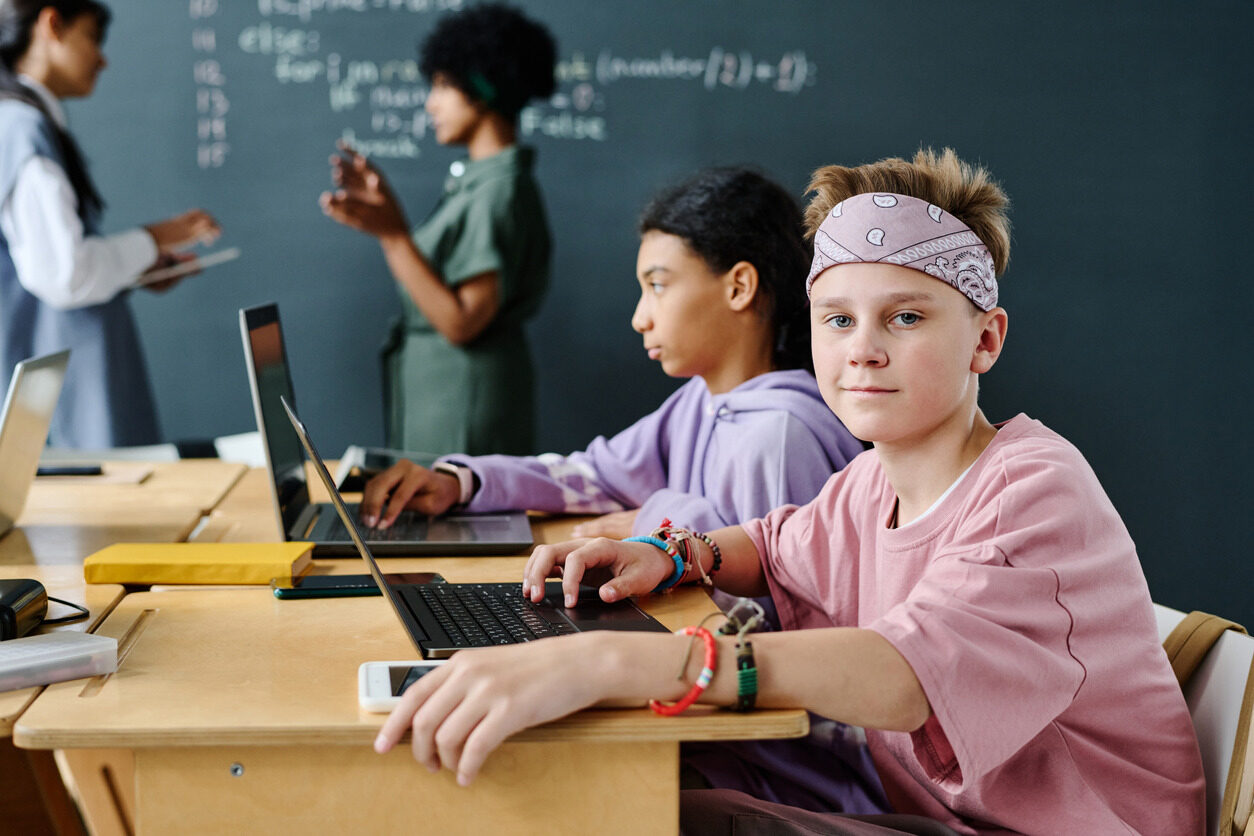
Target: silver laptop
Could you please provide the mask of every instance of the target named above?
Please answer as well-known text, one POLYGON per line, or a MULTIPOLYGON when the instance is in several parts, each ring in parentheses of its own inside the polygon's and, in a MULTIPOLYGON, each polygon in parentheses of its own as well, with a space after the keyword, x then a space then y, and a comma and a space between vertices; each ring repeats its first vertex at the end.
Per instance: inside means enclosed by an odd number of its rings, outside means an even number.
POLYGON ((20 362, 16 365, 0 416, 0 535, 6 533, 14 524, 23 511, 29 490, 35 476, 64 380, 70 352, 66 350, 20 362))
MULTIPOLYGON (((277 304, 268 304, 240 310, 240 325, 256 419, 271 477, 272 497, 279 527, 287 540, 314 542, 316 555, 327 556, 356 554, 349 531, 329 503, 310 503, 305 467, 305 453, 296 433, 285 416, 281 399, 295 403, 277 304)), ((456 514, 434 517, 407 510, 388 529, 364 529, 365 537, 378 556, 460 555, 464 556, 514 554, 526 551, 533 544, 530 525, 525 513, 456 514)), ((356 517, 356 504, 349 509, 356 517)))
POLYGON ((651 617, 629 599, 612 603, 603 602, 596 587, 581 587, 575 607, 565 608, 561 581, 547 583, 545 600, 536 604, 521 595, 521 582, 499 583, 408 582, 405 575, 383 574, 359 531, 354 518, 341 497, 306 430, 284 398, 281 405, 333 501, 334 508, 351 535, 356 551, 360 554, 384 597, 389 601, 423 658, 444 658, 461 649, 515 643, 597 629, 670 633, 666 627, 651 617))

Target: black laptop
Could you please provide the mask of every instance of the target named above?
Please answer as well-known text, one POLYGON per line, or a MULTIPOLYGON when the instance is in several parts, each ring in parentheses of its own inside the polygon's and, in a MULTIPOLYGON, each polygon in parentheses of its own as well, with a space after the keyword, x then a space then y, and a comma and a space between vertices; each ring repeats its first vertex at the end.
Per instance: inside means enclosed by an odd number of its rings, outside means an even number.
MULTIPOLYGON (((240 310, 240 324, 256 419, 271 477, 272 495, 277 520, 286 540, 314 542, 316 555, 327 556, 356 554, 349 531, 329 503, 310 503, 305 467, 305 456, 297 436, 286 419, 279 399, 295 402, 277 304, 268 304, 240 310)), ((365 536, 378 555, 420 556, 424 555, 461 556, 516 554, 528 550, 533 542, 527 514, 515 511, 486 514, 452 514, 434 517, 408 510, 386 529, 365 529, 365 536)), ((357 505, 349 506, 355 520, 357 505)))
POLYGON ((380 590, 393 607, 423 659, 446 658, 458 650, 473 647, 516 643, 594 629, 670 632, 667 628, 637 607, 632 600, 604 603, 594 587, 582 588, 575 607, 566 609, 560 582, 546 584, 546 599, 537 605, 521 594, 521 580, 513 583, 408 583, 402 575, 384 575, 357 527, 354 517, 342 498, 302 424, 284 398, 280 404, 331 497, 333 505, 380 590))

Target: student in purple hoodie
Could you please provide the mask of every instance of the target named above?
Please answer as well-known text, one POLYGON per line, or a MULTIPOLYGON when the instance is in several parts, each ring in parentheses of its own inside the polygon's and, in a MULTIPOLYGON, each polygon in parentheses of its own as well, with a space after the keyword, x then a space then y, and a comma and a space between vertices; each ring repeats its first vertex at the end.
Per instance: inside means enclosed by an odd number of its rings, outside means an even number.
POLYGON ((782 504, 803 503, 814 497, 827 479, 863 449, 823 403, 810 367, 808 312, 797 281, 809 264, 799 207, 781 187, 752 171, 735 168, 709 169, 655 197, 641 216, 637 275, 642 293, 631 321, 651 359, 658 360, 667 376, 691 379, 654 411, 611 438, 597 437, 586 449, 568 455, 445 457, 431 470, 404 461, 373 478, 365 488, 360 514, 367 525, 387 528, 406 507, 437 515, 458 506, 474 512, 522 508, 550 512, 606 515, 579 527, 576 535, 624 537, 652 531, 666 514, 677 524, 706 531, 758 516, 782 504))
MULTIPOLYGON (((785 190, 757 173, 739 168, 708 169, 658 195, 642 212, 637 267, 641 296, 630 323, 667 376, 691 379, 654 411, 611 438, 597 437, 587 449, 567 455, 443 457, 432 471, 406 460, 375 477, 366 485, 360 513, 367 526, 388 527, 406 507, 435 515, 456 507, 478 512, 512 509, 603 515, 576 528, 576 536, 624 537, 650 533, 667 515, 675 524, 704 532, 758 517, 781 505, 809 503, 830 476, 864 449, 823 402, 811 369, 808 310, 802 280, 811 261, 798 206, 785 190)), ((685 746, 685 780, 692 785, 738 789, 763 799, 823 811, 877 813, 887 805, 858 730, 814 716, 812 736, 803 740, 685 746)))

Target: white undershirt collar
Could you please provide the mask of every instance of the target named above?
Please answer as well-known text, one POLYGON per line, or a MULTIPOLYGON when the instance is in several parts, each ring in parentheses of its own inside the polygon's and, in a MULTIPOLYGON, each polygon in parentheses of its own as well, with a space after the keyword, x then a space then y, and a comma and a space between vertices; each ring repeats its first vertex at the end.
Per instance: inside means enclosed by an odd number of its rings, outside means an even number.
POLYGON ((958 476, 944 492, 941 496, 937 498, 927 510, 910 522, 897 527, 898 530, 904 529, 914 525, 932 513, 956 487, 974 466, 974 462, 958 476))

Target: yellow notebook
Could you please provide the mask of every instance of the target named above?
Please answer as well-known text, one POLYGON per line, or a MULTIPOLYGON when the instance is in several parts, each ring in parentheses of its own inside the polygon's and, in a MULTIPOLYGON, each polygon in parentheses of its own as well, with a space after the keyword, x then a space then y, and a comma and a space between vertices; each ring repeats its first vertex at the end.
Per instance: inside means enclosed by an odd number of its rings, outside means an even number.
POLYGON ((281 543, 162 543, 114 544, 87 557, 84 562, 84 576, 87 583, 162 584, 268 584, 272 578, 290 579, 304 574, 312 565, 312 542, 285 542, 281 543))

